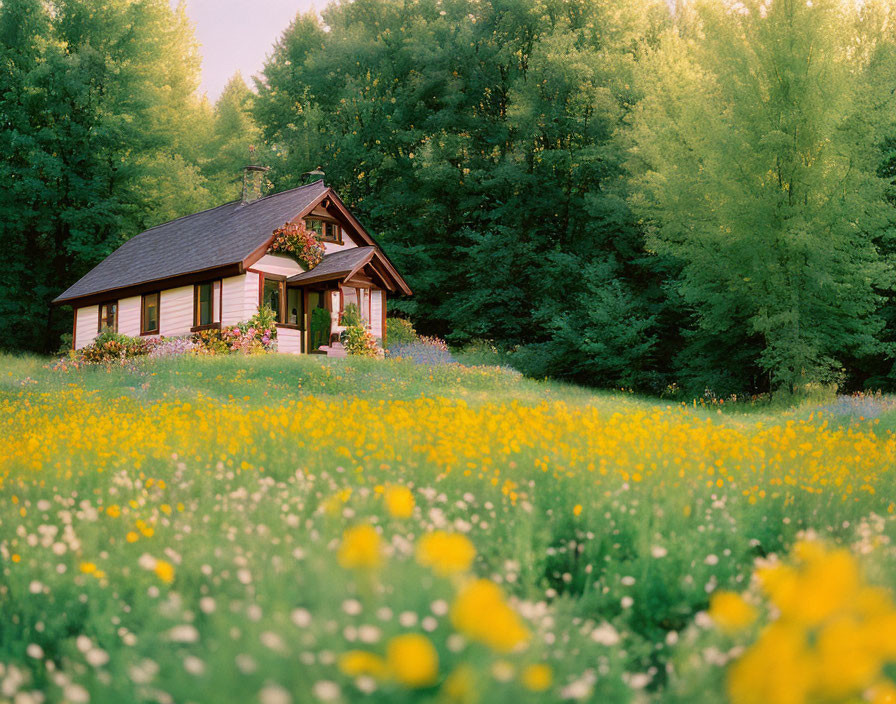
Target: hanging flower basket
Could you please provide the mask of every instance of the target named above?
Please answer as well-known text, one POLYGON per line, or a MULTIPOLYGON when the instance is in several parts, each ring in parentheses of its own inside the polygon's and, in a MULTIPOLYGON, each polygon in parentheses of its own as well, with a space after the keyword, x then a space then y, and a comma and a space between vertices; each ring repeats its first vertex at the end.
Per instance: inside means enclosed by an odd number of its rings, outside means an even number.
POLYGON ((279 254, 291 257, 296 261, 306 270, 312 269, 320 263, 325 253, 324 247, 316 234, 306 228, 303 220, 292 223, 288 223, 274 231, 274 238, 268 250, 269 254, 279 254))

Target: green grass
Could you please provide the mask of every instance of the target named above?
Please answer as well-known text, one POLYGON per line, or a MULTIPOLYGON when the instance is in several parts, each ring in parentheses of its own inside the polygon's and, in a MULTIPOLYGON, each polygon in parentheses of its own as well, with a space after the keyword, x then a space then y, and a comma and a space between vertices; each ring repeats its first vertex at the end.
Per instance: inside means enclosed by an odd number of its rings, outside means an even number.
MULTIPOLYGON (((89 694, 91 702, 311 702, 338 690, 339 701, 414 702, 559 702, 578 692, 588 701, 721 701, 724 669, 702 659, 703 649, 747 645, 755 632, 732 638, 699 624, 713 589, 747 590, 756 557, 787 552, 802 531, 811 530, 834 543, 861 548, 870 581, 896 585, 892 511, 895 415, 884 407, 878 420, 860 420, 826 396, 794 406, 703 407, 528 379, 508 370, 485 366, 426 366, 400 361, 262 355, 250 357, 191 357, 58 372, 44 358, 0 356, 0 612, 0 684, 11 671, 16 692, 42 692, 50 702, 89 694), (415 557, 420 536, 435 530, 461 533, 476 547, 471 574, 497 582, 532 634, 527 647, 505 654, 477 641, 447 614, 468 576, 435 574, 415 557), (414 689, 388 676, 349 676, 338 665, 344 652, 361 649, 384 657, 389 639, 404 633, 425 634, 439 655, 434 682, 414 689), (385 546, 382 567, 370 571, 347 568, 337 558, 346 528, 374 524, 385 546), (381 494, 390 484, 411 488, 415 506, 409 518, 391 515, 381 494), (540 693, 525 688, 527 666, 549 664, 554 684, 540 693), (173 566, 171 583, 148 567, 160 560, 173 566)), ((496 618, 495 609, 483 609, 483 623, 496 618)))

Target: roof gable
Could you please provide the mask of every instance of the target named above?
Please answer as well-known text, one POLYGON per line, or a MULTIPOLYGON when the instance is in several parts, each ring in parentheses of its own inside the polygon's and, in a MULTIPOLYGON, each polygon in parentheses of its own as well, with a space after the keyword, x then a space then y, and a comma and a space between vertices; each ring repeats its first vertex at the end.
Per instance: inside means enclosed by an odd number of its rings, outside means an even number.
POLYGON ((126 242, 53 301, 59 303, 115 290, 242 263, 261 249, 262 255, 276 228, 301 215, 329 191, 321 180, 311 184, 271 195, 246 204, 236 201, 171 221, 146 230, 126 242))

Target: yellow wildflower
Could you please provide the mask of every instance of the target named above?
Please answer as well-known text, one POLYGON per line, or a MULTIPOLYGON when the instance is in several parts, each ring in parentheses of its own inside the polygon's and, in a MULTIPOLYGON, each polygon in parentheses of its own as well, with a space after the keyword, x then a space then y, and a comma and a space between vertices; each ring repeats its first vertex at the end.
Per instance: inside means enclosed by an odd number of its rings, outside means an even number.
POLYGON ((387 645, 387 660, 390 672, 396 681, 409 688, 427 687, 435 683, 438 675, 438 656, 434 647, 428 638, 420 634, 404 634, 392 638, 387 645))
POLYGON ((728 591, 718 591, 713 596, 710 602, 709 614, 713 621, 722 629, 729 632, 733 632, 743 629, 750 625, 756 620, 757 614, 755 607, 745 601, 741 595, 728 591))
POLYGON ((573 509, 573 513, 576 517, 580 516, 583 510, 583 508, 581 504, 576 504, 573 509))
POLYGON ((79 568, 82 573, 87 574, 92 574, 96 572, 97 568, 96 564, 92 562, 81 562, 79 568))
POLYGON ((551 667, 546 664, 529 664, 523 671, 521 677, 521 681, 524 687, 529 690, 535 692, 541 692, 547 690, 551 685, 553 681, 553 675, 551 667))
POLYGON ((461 534, 435 531, 421 537, 417 545, 416 555, 418 563, 424 566, 430 567, 433 571, 442 576, 469 571, 476 554, 475 548, 467 537, 461 534))
POLYGON ((530 633, 517 613, 506 604, 500 588, 490 580, 480 579, 468 583, 459 593, 451 609, 451 622, 457 630, 471 639, 481 642, 498 652, 509 652, 528 642, 530 633))
POLYGON ((398 518, 407 518, 412 515, 415 503, 412 492, 406 486, 390 486, 385 491, 384 496, 387 508, 391 516, 398 518))
POLYGON ((345 531, 338 555, 338 561, 344 568, 377 568, 382 562, 382 551, 381 538, 374 528, 367 523, 350 528, 345 531))
POLYGON ((153 569, 154 572, 164 583, 169 584, 173 582, 175 573, 174 568, 169 562, 162 560, 157 560, 153 569))
POLYGON ((802 629, 792 625, 774 623, 764 631, 757 642, 730 670, 727 685, 729 697, 732 704, 801 704, 807 701, 815 671, 807 649, 807 644, 802 629))
POLYGON ((340 670, 349 677, 370 676, 380 679, 384 678, 388 672, 388 668, 386 663, 382 657, 370 652, 359 650, 355 650, 344 653, 340 656, 338 664, 340 670))

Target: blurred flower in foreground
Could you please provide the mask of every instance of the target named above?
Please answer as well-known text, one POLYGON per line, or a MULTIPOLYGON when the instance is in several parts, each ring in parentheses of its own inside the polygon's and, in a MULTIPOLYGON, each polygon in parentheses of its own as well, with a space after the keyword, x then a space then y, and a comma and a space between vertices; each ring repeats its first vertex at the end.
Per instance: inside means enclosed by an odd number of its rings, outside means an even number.
POLYGON ((459 593, 451 609, 451 620, 457 630, 471 639, 484 643, 497 652, 509 652, 528 642, 530 634, 520 617, 505 601, 499 586, 486 579, 478 579, 464 586, 459 593))
POLYGON ((439 575, 444 576, 468 571, 471 566, 476 554, 473 544, 466 536, 460 534, 441 531, 435 531, 421 537, 417 546, 417 561, 422 565, 429 567, 439 575))
POLYGON ((377 568, 382 562, 382 550, 381 539, 374 527, 368 524, 363 524, 346 530, 338 554, 338 560, 341 566, 348 568, 377 568))
MULTIPOLYGON (((895 690, 883 672, 884 665, 896 660, 896 609, 889 591, 865 584, 855 559, 846 549, 833 549, 817 541, 802 541, 795 546, 789 561, 760 568, 757 573, 760 586, 777 615, 759 634, 758 638, 732 666, 728 678, 728 693, 733 704, 800 704, 819 701, 847 703, 865 700, 883 704, 895 690)), ((736 603, 736 595, 719 594, 713 601, 709 614, 723 629, 731 631, 752 622, 751 605, 736 603)))
POLYGON ((390 486, 385 491, 384 496, 387 509, 392 517, 399 518, 407 518, 412 515, 415 503, 412 492, 406 486, 390 486))

